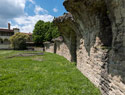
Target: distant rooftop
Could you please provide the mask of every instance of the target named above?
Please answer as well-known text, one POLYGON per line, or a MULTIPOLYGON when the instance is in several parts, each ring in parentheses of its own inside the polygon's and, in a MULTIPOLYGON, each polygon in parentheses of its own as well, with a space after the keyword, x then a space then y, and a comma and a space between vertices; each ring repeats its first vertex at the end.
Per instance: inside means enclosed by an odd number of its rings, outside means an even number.
POLYGON ((32 35, 32 33, 28 33, 20 32, 22 33, 30 35, 32 35))
POLYGON ((0 32, 14 32, 14 30, 20 30, 17 28, 10 29, 11 25, 12 24, 8 23, 8 29, 6 29, 0 28, 0 32))
POLYGON ((4 29, 0 29, 0 32, 14 32, 14 30, 4 29))

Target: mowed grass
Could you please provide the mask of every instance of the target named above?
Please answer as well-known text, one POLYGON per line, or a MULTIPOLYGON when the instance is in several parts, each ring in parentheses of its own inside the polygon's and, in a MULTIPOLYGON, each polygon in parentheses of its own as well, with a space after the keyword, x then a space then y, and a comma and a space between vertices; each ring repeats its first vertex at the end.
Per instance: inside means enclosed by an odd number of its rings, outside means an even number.
POLYGON ((100 93, 99 89, 94 86, 90 81, 77 70, 76 66, 68 61, 63 57, 59 56, 55 54, 48 53, 44 53, 44 55, 25 56, 19 56, 11 58, 7 58, 9 57, 13 55, 14 55, 27 52, 28 53, 32 51, 6 51, 0 50, 0 95, 100 95, 100 93))

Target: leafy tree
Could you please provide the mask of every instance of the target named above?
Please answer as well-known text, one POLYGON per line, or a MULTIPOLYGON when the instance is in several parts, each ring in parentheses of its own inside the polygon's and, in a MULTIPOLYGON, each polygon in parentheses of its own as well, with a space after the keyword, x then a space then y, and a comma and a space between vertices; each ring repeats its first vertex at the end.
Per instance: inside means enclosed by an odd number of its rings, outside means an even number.
POLYGON ((48 22, 47 25, 49 28, 46 33, 45 36, 45 41, 50 41, 54 38, 58 38, 56 37, 60 36, 60 32, 59 34, 58 29, 53 23, 48 22))
POLYGON ((58 37, 60 35, 56 26, 53 26, 55 25, 51 22, 46 22, 39 20, 35 25, 35 27, 33 31, 33 38, 34 42, 38 44, 41 43, 45 42, 46 41, 50 41, 54 38, 58 37))
POLYGON ((44 41, 45 29, 45 25, 43 21, 39 20, 35 25, 35 27, 33 31, 33 39, 35 43, 42 43, 44 41))
POLYGON ((29 36, 23 33, 19 33, 21 32, 15 34, 10 38, 11 44, 11 46, 16 50, 22 50, 26 49, 26 42, 29 38, 29 36))

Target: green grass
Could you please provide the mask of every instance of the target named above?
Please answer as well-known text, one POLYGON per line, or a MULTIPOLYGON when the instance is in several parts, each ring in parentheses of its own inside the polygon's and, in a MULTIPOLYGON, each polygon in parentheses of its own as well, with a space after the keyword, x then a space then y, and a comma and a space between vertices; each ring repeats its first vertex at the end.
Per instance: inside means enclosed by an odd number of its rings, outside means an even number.
POLYGON ((19 57, 8 58, 8 57, 13 55, 22 53, 27 52, 28 54, 28 51, 6 51, 0 50, 0 95, 100 95, 100 91, 84 76, 77 70, 75 65, 73 64, 75 63, 71 63, 64 58, 55 54, 48 53, 44 53, 44 55, 23 57, 19 57))

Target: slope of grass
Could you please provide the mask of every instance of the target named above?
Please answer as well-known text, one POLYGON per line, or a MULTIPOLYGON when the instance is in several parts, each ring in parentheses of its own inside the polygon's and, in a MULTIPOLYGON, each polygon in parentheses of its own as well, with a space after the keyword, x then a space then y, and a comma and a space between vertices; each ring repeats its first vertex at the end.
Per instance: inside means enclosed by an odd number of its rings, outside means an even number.
POLYGON ((0 95, 100 95, 100 91, 85 77, 78 71, 73 63, 71 63, 64 58, 55 54, 48 53, 44 53, 44 55, 38 55, 23 57, 25 56, 19 56, 11 58, 8 58, 8 57, 13 55, 22 53, 27 52, 28 54, 28 51, 0 51, 0 95))

